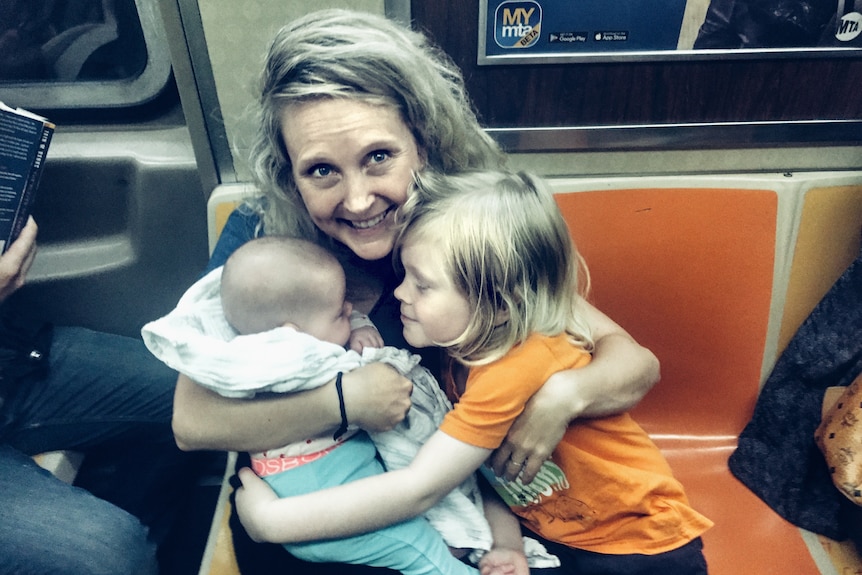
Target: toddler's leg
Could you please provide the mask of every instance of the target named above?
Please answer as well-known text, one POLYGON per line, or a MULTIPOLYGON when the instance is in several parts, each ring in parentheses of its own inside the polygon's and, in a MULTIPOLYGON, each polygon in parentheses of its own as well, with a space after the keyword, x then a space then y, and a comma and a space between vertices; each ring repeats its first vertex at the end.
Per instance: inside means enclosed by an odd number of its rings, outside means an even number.
POLYGON ((674 550, 654 555, 635 554, 617 555, 603 554, 565 546, 555 542, 549 541, 530 531, 529 535, 544 545, 549 552, 557 556, 561 562, 561 566, 556 568, 536 570, 545 575, 562 575, 572 573, 601 573, 607 575, 707 575, 707 565, 702 551, 703 545, 701 538, 697 538, 674 550))

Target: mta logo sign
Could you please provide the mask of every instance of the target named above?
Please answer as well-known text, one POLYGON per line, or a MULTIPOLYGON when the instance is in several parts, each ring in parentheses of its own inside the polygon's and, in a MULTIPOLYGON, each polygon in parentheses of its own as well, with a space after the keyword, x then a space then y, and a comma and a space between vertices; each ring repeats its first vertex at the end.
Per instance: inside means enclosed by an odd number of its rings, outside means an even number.
POLYGON ((836 39, 845 42, 855 39, 862 31, 859 24, 862 24, 862 15, 858 12, 851 12, 844 15, 838 24, 838 28, 836 34, 836 39))
POLYGON ((497 45, 503 48, 520 49, 532 46, 538 41, 541 32, 542 14, 541 6, 535 1, 505 1, 498 6, 495 12, 494 35, 497 45))

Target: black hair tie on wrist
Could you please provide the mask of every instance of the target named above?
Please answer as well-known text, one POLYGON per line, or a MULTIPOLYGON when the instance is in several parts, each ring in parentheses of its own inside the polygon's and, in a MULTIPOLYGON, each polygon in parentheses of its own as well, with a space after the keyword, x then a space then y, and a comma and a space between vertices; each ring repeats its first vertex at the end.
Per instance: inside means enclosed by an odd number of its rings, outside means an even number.
POLYGON ((341 420, 341 424, 334 434, 333 439, 337 440, 347 431, 348 425, 342 387, 343 372, 338 372, 336 378, 335 385, 338 397, 341 420))

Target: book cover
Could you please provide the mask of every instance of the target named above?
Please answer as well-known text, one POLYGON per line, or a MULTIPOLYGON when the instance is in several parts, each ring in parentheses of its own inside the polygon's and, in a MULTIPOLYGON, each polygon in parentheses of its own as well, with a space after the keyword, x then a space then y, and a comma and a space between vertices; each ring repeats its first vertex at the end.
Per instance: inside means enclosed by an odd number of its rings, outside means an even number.
POLYGON ((0 101, 0 253, 3 253, 18 235, 26 223, 32 207, 35 195, 44 167, 44 161, 56 126, 45 118, 19 108, 11 108, 0 101))

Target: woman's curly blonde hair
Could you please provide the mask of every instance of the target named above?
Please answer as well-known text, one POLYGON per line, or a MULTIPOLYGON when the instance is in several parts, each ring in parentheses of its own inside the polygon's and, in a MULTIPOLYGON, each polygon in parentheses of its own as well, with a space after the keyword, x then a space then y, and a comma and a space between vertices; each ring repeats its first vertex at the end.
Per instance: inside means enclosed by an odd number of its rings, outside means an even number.
POLYGON ((258 130, 251 147, 252 172, 264 199, 258 206, 266 233, 320 239, 297 190, 280 127, 280 112, 288 105, 321 98, 350 98, 397 109, 414 136, 428 167, 448 174, 468 169, 486 169, 502 167, 506 158, 496 143, 482 130, 466 93, 461 72, 448 56, 421 34, 382 16, 333 8, 312 13, 288 24, 277 33, 269 49, 260 83, 258 130))

